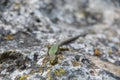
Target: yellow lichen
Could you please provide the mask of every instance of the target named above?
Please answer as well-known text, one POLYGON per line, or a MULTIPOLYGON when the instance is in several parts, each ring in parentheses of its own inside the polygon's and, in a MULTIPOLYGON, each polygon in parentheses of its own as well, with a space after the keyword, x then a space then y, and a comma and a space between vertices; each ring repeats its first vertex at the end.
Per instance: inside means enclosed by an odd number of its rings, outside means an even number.
POLYGON ((13 40, 14 39, 13 35, 8 35, 3 38, 6 40, 13 40))
POLYGON ((109 50, 110 55, 111 54, 113 53, 113 52, 111 48, 109 50))
POLYGON ((98 49, 94 49, 94 55, 96 56, 100 56, 100 50, 98 49))
POLYGON ((60 73, 64 74, 65 72, 66 71, 62 68, 59 69, 60 73))
POLYGON ((14 10, 19 10, 21 5, 19 4, 21 3, 15 3, 14 8, 14 10))
POLYGON ((73 66, 79 66, 80 64, 80 63, 76 61, 72 61, 73 66))
POLYGON ((65 72, 66 71, 62 68, 58 69, 57 68, 54 72, 55 76, 59 76, 59 77, 63 75, 65 72))
POLYGON ((28 78, 28 75, 24 75, 20 77, 20 80, 24 80, 28 78))
POLYGON ((51 70, 49 68, 47 71, 48 75, 49 74, 51 70))
POLYGON ((52 80, 53 77, 50 75, 47 77, 47 80, 52 80))
POLYGON ((60 76, 60 74, 58 70, 55 70, 54 73, 56 76, 60 76))

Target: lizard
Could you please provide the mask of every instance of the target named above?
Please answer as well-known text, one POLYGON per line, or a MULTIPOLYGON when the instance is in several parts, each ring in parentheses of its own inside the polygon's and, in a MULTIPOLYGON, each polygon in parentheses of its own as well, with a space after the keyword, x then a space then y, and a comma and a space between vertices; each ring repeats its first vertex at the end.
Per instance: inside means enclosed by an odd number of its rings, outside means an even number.
MULTIPOLYGON (((50 62, 51 65, 56 65, 58 62, 58 56, 57 56, 61 50, 61 48, 60 47, 64 45, 66 45, 74 41, 80 37, 81 35, 81 37, 85 37, 88 33, 83 33, 85 34, 81 34, 74 37, 72 37, 61 42, 54 44, 50 47, 49 45, 48 49, 49 49, 47 54, 43 60, 42 59, 42 64, 39 70, 40 70, 41 74, 42 72, 43 74, 44 68, 47 62, 50 62)), ((67 49, 62 49, 65 50, 67 49)))
POLYGON ((52 45, 49 50, 48 52, 49 60, 51 65, 56 65, 54 64, 58 63, 58 61, 57 54, 58 54, 60 50, 59 50, 61 46, 66 45, 74 41, 80 37, 80 36, 83 37, 84 37, 88 34, 86 33, 82 34, 80 34, 74 37, 70 38, 58 43, 52 45))

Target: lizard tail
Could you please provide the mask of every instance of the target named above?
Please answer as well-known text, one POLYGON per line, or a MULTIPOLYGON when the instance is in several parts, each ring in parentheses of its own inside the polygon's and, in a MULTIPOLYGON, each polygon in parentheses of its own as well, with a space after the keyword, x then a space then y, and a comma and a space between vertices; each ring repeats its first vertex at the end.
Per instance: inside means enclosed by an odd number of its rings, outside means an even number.
POLYGON ((74 37, 68 39, 60 43, 59 46, 65 45, 72 42, 73 41, 74 41, 80 37, 84 37, 89 33, 83 33, 85 34, 81 34, 74 37))

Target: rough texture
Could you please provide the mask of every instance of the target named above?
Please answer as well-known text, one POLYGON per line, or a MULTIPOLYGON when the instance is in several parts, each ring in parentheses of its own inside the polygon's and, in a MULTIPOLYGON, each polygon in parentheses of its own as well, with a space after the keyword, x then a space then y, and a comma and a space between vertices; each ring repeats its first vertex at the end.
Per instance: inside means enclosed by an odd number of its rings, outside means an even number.
POLYGON ((58 80, 119 80, 120 78, 120 20, 120 0, 1 0, 0 3, 0 80, 58 80), (50 65, 49 60, 45 59, 48 51, 46 45, 50 44, 51 45, 58 42, 62 41, 70 37, 75 36, 79 34, 85 33, 85 32, 89 33, 84 37, 80 37, 75 41, 67 45, 61 46, 64 48, 69 48, 69 51, 61 51, 61 54, 57 56, 59 56, 59 63, 55 65, 50 65))

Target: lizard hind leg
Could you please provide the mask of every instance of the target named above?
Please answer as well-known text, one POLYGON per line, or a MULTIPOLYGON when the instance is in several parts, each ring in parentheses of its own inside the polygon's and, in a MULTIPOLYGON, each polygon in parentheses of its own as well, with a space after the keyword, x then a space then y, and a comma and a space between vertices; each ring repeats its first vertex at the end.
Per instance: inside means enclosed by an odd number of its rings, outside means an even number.
POLYGON ((60 47, 59 50, 62 51, 69 51, 69 48, 64 48, 60 47))

